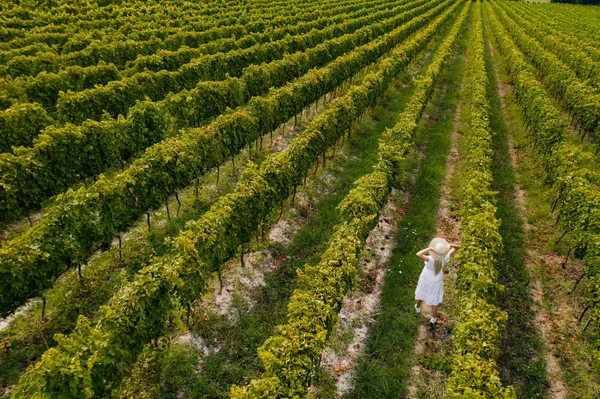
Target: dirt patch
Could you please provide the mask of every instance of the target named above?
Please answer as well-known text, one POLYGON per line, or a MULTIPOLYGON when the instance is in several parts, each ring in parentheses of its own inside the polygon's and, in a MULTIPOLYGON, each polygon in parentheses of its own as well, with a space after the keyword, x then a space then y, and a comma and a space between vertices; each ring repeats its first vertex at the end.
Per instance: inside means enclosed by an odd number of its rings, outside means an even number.
POLYGON ((0 398, 8 398, 10 394, 16 387, 16 385, 12 385, 14 386, 10 386, 3 389, 5 390, 0 390, 0 398))
MULTIPOLYGON (((286 136, 282 134, 272 139, 272 148, 275 153, 286 151, 291 141, 290 137, 286 136)), ((284 130, 289 129, 291 133, 295 135, 301 133, 297 127, 295 129, 292 124, 292 127, 284 130)))
POLYGON ((287 248, 292 239, 292 238, 296 229, 285 220, 281 220, 269 231, 269 239, 274 242, 279 242, 285 248, 287 248))
MULTIPOLYGON (((209 343, 199 335, 193 332, 188 332, 178 337, 174 340, 174 344, 190 348, 196 350, 200 357, 202 359, 208 356, 217 354, 224 346, 222 343, 214 342, 209 343)), ((202 374, 203 370, 203 362, 200 360, 195 370, 196 375, 202 374)))
POLYGON ((198 306, 198 308, 202 314, 225 316, 228 322, 232 324, 236 323, 240 315, 240 310, 236 303, 241 301, 245 307, 244 311, 251 309, 255 304, 253 300, 254 294, 257 288, 265 285, 264 276, 275 269, 276 261, 273 248, 265 248, 265 249, 245 254, 244 257, 244 266, 242 266, 241 257, 228 263, 227 267, 222 272, 222 276, 223 284, 222 288, 218 278, 214 278, 212 284, 211 295, 205 298, 198 306))
POLYGON ((0 319, 0 331, 6 329, 15 318, 26 313, 32 306, 35 300, 36 301, 42 301, 39 299, 35 298, 31 299, 25 304, 18 308, 17 311, 3 319, 0 319))
POLYGON ((199 351, 202 355, 207 356, 212 355, 217 353, 221 350, 223 346, 215 342, 212 345, 207 343, 201 336, 192 332, 189 332, 177 338, 176 343, 180 345, 184 345, 192 347, 199 351))

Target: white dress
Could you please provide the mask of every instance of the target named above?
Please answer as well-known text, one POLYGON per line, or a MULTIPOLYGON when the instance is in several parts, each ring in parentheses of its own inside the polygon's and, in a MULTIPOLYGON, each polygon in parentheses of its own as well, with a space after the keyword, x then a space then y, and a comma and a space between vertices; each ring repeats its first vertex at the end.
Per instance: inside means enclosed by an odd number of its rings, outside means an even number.
MULTIPOLYGON (((415 299, 424 301, 428 305, 436 306, 443 302, 443 273, 441 270, 436 276, 434 269, 434 259, 430 256, 428 261, 424 262, 425 264, 418 281, 417 287, 415 293, 415 299)), ((450 255, 446 255, 443 264, 449 263, 450 255)))

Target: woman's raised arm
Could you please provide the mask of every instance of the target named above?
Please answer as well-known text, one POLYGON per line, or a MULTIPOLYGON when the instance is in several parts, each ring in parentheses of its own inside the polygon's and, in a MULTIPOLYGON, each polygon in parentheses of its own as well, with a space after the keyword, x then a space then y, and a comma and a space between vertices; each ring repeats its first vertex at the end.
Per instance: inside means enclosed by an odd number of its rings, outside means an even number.
POLYGON ((459 245, 455 244, 449 244, 450 249, 448 253, 448 256, 452 256, 460 247, 459 245))
POLYGON ((429 256, 425 255, 425 253, 433 249, 428 247, 416 253, 416 255, 425 261, 429 261, 429 256))

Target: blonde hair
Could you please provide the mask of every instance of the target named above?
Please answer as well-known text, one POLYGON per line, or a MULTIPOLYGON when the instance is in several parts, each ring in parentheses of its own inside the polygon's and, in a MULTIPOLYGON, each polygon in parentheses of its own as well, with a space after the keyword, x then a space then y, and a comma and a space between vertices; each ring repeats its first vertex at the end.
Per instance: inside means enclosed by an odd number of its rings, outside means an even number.
POLYGON ((435 259, 434 257, 434 274, 437 275, 439 274, 443 267, 445 263, 443 257, 439 258, 441 259, 435 259))

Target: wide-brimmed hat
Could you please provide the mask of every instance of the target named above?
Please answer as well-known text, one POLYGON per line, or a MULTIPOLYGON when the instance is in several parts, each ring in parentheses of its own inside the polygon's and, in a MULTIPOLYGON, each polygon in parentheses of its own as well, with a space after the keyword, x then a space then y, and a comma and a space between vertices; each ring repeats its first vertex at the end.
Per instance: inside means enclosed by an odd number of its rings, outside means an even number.
POLYGON ((444 239, 439 237, 435 237, 430 243, 429 247, 435 251, 429 251, 432 257, 437 260, 441 259, 445 256, 449 249, 449 243, 444 239))

